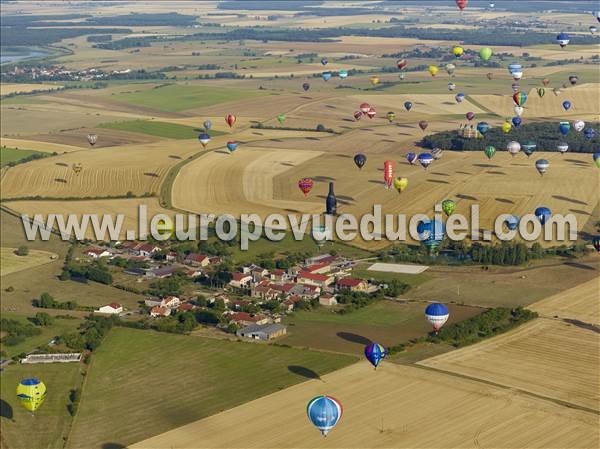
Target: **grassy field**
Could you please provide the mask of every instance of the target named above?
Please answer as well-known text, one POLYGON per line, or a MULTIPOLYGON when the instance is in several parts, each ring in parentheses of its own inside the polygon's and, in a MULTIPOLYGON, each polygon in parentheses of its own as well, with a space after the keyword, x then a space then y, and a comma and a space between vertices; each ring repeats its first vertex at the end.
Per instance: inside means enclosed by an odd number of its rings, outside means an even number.
POLYGON ((506 389, 418 368, 385 363, 376 372, 366 361, 324 376, 323 381, 314 380, 247 404, 133 445, 133 449, 182 448, 297 448, 301 447, 338 448, 413 448, 417 447, 438 448, 459 447, 516 448, 593 448, 598 446, 597 415, 564 407, 506 389), (324 439, 306 418, 306 404, 310 398, 324 393, 333 396, 341 402, 344 408, 343 416, 333 431, 324 439), (231 431, 231 423, 236 423, 235 432, 231 431), (435 423, 435 432, 431 428, 431 423, 435 423))
POLYGON ((372 264, 361 264, 352 270, 352 276, 363 279, 374 279, 378 281, 384 282, 399 281, 408 284, 413 288, 433 278, 427 275, 427 273, 411 274, 377 271, 373 271, 366 269, 372 264))
POLYGON ((109 442, 126 445, 235 406, 303 381, 310 375, 323 375, 355 361, 353 357, 255 344, 207 339, 117 328, 111 332, 95 355, 90 368, 79 412, 75 420, 68 448, 101 448, 109 442))
MULTIPOLYGON (((135 120, 131 121, 106 123, 99 126, 100 128, 127 131, 145 134, 172 139, 192 139, 197 138, 199 133, 204 131, 202 129, 173 123, 147 120, 135 120)), ((210 131, 211 137, 224 134, 222 132, 216 131, 210 131)))
POLYGON ((2 247, 0 255, 1 268, 0 275, 2 276, 19 271, 25 270, 36 266, 52 262, 54 260, 58 257, 56 254, 44 251, 34 250, 29 250, 29 253, 25 256, 19 256, 15 254, 17 248, 12 248, 2 247))
POLYGON ((532 304, 531 309, 545 316, 558 316, 565 319, 574 319, 589 323, 597 324, 600 323, 600 310, 598 306, 598 297, 599 287, 598 278, 595 279, 556 295, 547 298, 532 304))
POLYGON ((243 99, 256 98, 261 94, 257 91, 252 91, 244 89, 219 88, 198 86, 193 86, 178 84, 168 84, 166 85, 160 85, 150 89, 139 92, 125 93, 119 95, 114 99, 118 101, 124 102, 171 112, 180 111, 227 102, 238 101, 243 99))
POLYGON ((8 148, 2 147, 0 150, 0 166, 4 167, 11 162, 19 161, 25 158, 35 154, 42 154, 42 152, 37 151, 33 150, 29 150, 13 148, 8 148))
MULTIPOLYGON (((288 336, 284 337, 281 342, 289 345, 360 354, 366 344, 370 341, 375 341, 386 346, 390 346, 406 342, 412 338, 426 336, 431 330, 429 323, 425 320, 424 313, 425 303, 415 302, 403 303, 383 300, 345 315, 336 314, 328 308, 323 306, 315 311, 299 311, 285 318, 284 322, 288 325, 288 336)), ((460 306, 449 304, 451 315, 449 322, 459 321, 481 313, 481 309, 460 306)))
POLYGON ((83 378, 80 373, 80 363, 56 363, 54 364, 44 364, 28 365, 12 364, 4 368, 2 375, 1 387, 2 415, 1 419, 2 429, 2 447, 8 449, 54 449, 63 447, 72 420, 67 409, 70 390, 81 386, 83 378), (43 404, 33 416, 21 406, 16 397, 15 390, 20 380, 29 377, 37 377, 45 383, 47 390, 47 396, 43 404))
POLYGON ((0 95, 5 95, 17 93, 28 93, 34 91, 45 91, 57 89, 61 88, 63 86, 56 84, 17 84, 3 83, 0 87, 0 95))

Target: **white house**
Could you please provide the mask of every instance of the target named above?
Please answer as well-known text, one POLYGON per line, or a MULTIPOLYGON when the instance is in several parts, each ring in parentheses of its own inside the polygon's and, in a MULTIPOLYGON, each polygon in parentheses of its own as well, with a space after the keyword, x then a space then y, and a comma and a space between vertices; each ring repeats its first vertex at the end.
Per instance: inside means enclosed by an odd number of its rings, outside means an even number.
POLYGON ((150 314, 152 317, 165 316, 169 316, 171 312, 170 308, 156 306, 151 309, 150 314))
POLYGON ((109 304, 101 307, 97 310, 95 311, 96 313, 111 314, 119 314, 123 312, 123 306, 117 303, 111 303, 109 304))
POLYGON ((253 278, 250 274, 241 273, 237 272, 233 272, 235 273, 232 273, 232 278, 230 282, 229 283, 230 286, 237 288, 243 288, 248 287, 253 278))
POLYGON ((168 296, 164 298, 149 298, 144 301, 146 306, 151 307, 173 308, 177 308, 181 304, 181 300, 175 296, 168 296))
POLYGON ((94 259, 98 259, 102 257, 108 257, 112 255, 111 252, 110 252, 103 248, 91 248, 87 250, 85 254, 94 259))

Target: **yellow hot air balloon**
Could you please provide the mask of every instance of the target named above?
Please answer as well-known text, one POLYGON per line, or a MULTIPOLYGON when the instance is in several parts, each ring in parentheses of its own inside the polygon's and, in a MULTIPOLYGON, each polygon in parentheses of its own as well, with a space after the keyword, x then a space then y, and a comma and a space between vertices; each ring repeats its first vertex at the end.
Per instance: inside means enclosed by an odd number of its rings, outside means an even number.
POLYGON ((400 193, 402 193, 406 188, 408 184, 408 179, 404 177, 396 177, 398 178, 394 179, 393 185, 396 190, 400 193))
POLYGON ((43 382, 36 378, 27 378, 20 381, 19 385, 17 386, 16 393, 19 400, 24 408, 32 412, 36 411, 43 403, 46 395, 46 388, 43 382))
POLYGON ((452 51, 455 57, 459 58, 464 52, 464 50, 463 48, 459 46, 455 46, 452 51))
POLYGON ((167 240, 171 237, 174 231, 174 228, 172 220, 166 221, 168 220, 165 220, 161 219, 157 221, 156 226, 156 231, 161 235, 167 240))
POLYGON ((505 121, 502 126, 501 128, 504 133, 509 133, 512 128, 512 126, 510 122, 509 121, 505 121))
POLYGON ((428 67, 428 70, 431 75, 434 76, 438 73, 439 69, 437 66, 432 65, 428 67))
POLYGON ((375 76, 372 76, 370 79, 371 84, 374 86, 378 84, 379 84, 380 81, 379 77, 375 76))

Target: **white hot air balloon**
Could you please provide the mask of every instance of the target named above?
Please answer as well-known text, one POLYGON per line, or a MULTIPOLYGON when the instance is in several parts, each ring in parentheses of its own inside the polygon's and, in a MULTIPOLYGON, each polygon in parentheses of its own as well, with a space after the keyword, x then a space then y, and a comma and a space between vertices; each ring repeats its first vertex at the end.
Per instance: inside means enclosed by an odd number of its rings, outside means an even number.
POLYGON ((520 106, 516 106, 515 104, 514 109, 514 111, 517 116, 519 117, 523 114, 524 108, 520 106))
POLYGON ((507 144, 507 150, 513 157, 521 150, 521 146, 519 142, 515 141, 512 141, 507 144))
POLYGON ((569 147, 568 143, 564 142, 562 142, 557 145, 557 147, 558 151, 562 154, 566 153, 568 151, 569 147))
POLYGON ((585 128, 585 122, 581 120, 577 120, 573 122, 573 127, 575 131, 580 132, 585 128))
POLYGON ((539 173, 543 176, 547 171, 549 167, 549 163, 548 161, 544 159, 539 159, 541 160, 537 160, 535 166, 539 173))

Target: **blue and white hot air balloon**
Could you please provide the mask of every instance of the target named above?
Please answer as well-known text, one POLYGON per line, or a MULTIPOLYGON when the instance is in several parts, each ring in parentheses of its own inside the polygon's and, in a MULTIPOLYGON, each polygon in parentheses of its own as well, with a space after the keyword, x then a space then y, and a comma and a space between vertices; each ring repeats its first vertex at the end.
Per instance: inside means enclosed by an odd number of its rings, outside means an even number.
POLYGON ((428 219, 419 222, 417 226, 417 231, 419 239, 423 245, 427 247, 432 252, 437 248, 444 238, 445 232, 445 227, 443 222, 437 219, 432 220, 428 219))
POLYGON ((345 70, 341 70, 338 72, 338 76, 341 78, 339 79, 346 79, 348 76, 348 72, 345 70))
POLYGON ((559 129, 562 135, 566 135, 569 133, 571 126, 569 122, 565 121, 559 123, 559 129))
POLYGON ((516 116, 512 118, 512 124, 513 124, 515 128, 519 128, 522 122, 522 119, 518 116, 516 116))
POLYGON ((504 221, 504 222, 509 230, 516 230, 519 224, 520 219, 519 217, 514 215, 509 215, 504 221))
POLYGON ((321 64, 324 66, 327 65, 328 61, 329 60, 325 57, 324 56, 321 60, 321 64))
POLYGON ((371 343, 365 347, 364 352, 366 358, 376 369, 381 360, 385 357, 387 353, 385 348, 381 345, 377 343, 371 343))
POLYGON ((414 152, 408 152, 406 156, 407 161, 412 165, 416 165, 415 164, 417 160, 417 154, 414 152))
POLYGON ((541 175, 543 176, 547 171, 549 167, 549 163, 547 160, 543 159, 538 159, 535 164, 536 168, 540 174, 541 175))
POLYGON ((592 128, 586 128, 584 131, 584 136, 589 140, 593 139, 596 133, 594 129, 592 128))
POLYGON ((566 112, 567 111, 571 108, 572 104, 569 100, 565 100, 562 104, 562 105, 566 112))
POLYGON ((566 47, 569 43, 570 41, 570 37, 567 33, 561 32, 561 33, 557 35, 556 40, 560 47, 562 48, 566 47))
POLYGON ((523 72, 522 65, 517 63, 513 63, 508 65, 508 70, 511 75, 515 81, 517 81, 521 79, 523 75, 523 72))
POLYGON ((459 93, 455 95, 455 99, 457 103, 459 103, 463 102, 465 98, 465 94, 463 93, 459 93))
POLYGON ((205 148, 210 141, 211 140, 210 136, 206 133, 201 133, 198 137, 198 139, 204 148, 205 148))
POLYGON ((434 159, 433 157, 434 156, 429 153, 420 153, 418 157, 418 160, 424 169, 427 169, 434 159))
POLYGON ((232 140, 227 142, 227 147, 230 152, 233 152, 237 149, 238 145, 237 141, 232 140))
POLYGON ((432 325, 434 330, 437 334, 443 325, 445 324, 449 317, 449 311, 446 305, 439 303, 431 303, 426 307, 425 311, 425 315, 427 319, 432 325))
POLYGON ((328 81, 332 76, 331 72, 325 71, 327 72, 322 72, 322 77, 324 81, 328 81))
POLYGON ((547 207, 542 206, 537 208, 536 208, 534 213, 542 225, 545 225, 547 221, 551 218, 551 210, 547 207))
POLYGON ((330 430, 338 423, 342 416, 343 412, 342 406, 338 400, 330 396, 322 395, 323 396, 318 396, 310 400, 307 406, 307 415, 312 424, 320 430, 323 436, 327 436, 330 430))

